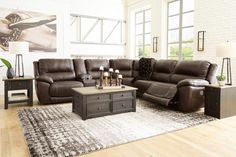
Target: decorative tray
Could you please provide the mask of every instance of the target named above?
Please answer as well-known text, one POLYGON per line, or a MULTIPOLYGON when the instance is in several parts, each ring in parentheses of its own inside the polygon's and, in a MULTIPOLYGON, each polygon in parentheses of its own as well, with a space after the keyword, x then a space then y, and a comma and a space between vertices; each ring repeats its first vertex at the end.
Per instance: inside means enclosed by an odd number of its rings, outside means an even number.
POLYGON ((106 90, 112 89, 116 89, 125 88, 125 86, 123 85, 119 86, 101 86, 103 87, 99 86, 96 86, 97 89, 108 89, 106 90))

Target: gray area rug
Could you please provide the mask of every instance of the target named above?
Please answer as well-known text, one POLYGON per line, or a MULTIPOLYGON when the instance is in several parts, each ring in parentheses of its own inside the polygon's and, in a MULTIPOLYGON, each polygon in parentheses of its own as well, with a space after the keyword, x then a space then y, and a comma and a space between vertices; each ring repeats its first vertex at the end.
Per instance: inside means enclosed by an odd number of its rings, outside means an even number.
POLYGON ((72 113, 72 108, 71 104, 59 105, 43 107, 38 107, 27 109, 19 110, 18 113, 24 132, 31 156, 36 157, 59 157, 80 155, 98 150, 125 143, 140 139, 162 134, 168 132, 185 128, 215 120, 213 117, 206 116, 202 113, 189 113, 185 114, 180 112, 174 111, 158 106, 146 101, 137 99, 137 112, 132 112, 91 119, 85 121, 81 120, 79 115, 72 113))

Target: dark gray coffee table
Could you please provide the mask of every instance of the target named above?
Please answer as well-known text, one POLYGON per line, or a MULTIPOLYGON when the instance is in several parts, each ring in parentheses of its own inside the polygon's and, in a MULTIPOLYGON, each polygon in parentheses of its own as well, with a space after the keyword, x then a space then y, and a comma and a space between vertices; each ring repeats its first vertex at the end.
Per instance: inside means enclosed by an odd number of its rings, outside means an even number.
POLYGON ((137 88, 129 87, 130 86, 125 86, 125 88, 113 89, 98 89, 94 87, 73 88, 74 93, 73 100, 73 104, 72 111, 75 113, 79 114, 83 120, 90 118, 115 114, 127 112, 135 112, 136 110, 136 92, 137 88))

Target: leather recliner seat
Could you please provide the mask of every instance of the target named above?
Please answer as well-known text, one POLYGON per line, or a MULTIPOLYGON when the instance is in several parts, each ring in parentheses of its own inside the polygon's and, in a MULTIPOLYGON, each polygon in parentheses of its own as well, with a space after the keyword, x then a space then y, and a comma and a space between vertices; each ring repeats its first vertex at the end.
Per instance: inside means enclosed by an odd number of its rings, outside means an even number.
MULTIPOLYGON (((208 61, 188 61, 166 60, 156 60, 153 65, 151 75, 150 73, 150 78, 144 80, 139 77, 140 73, 139 60, 123 59, 113 59, 109 60, 103 59, 89 59, 85 60, 81 59, 42 59, 34 63, 34 65, 36 92, 40 103, 45 104, 72 101, 72 92, 71 88, 87 86, 82 80, 83 75, 88 75, 98 82, 100 75, 99 67, 103 66, 107 72, 109 68, 118 69, 123 76, 123 84, 136 87, 138 88, 137 95, 138 96, 156 103, 167 106, 172 102, 176 103, 179 110, 187 112, 194 111, 198 109, 204 105, 204 90, 206 85, 214 83, 217 69, 217 65, 209 63, 208 61)), ((94 85, 93 83, 89 85, 94 85)))
POLYGON ((69 59, 42 59, 37 62, 34 62, 34 68, 36 79, 36 91, 38 98, 41 103, 46 104, 53 102, 54 103, 69 101, 71 101, 72 92, 71 88, 74 87, 83 87, 83 83, 82 82, 76 81, 76 77, 74 68, 73 61, 69 59))

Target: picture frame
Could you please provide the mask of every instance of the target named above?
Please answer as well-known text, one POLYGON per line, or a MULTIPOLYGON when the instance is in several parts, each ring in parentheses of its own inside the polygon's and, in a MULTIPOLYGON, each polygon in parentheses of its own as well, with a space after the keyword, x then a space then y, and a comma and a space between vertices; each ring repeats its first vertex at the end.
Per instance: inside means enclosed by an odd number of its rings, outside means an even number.
POLYGON ((58 38, 57 33, 58 35, 57 24, 57 15, 55 14, 47 13, 40 11, 35 11, 23 10, 8 8, 2 8, 2 6, 0 11, 1 19, 0 27, 5 29, 3 30, 9 30, 0 34, 0 51, 9 51, 9 41, 22 42, 28 42, 29 44, 29 52, 40 52, 47 53, 51 52, 53 53, 57 52, 57 42, 58 38), (5 23, 10 23, 7 25, 3 24, 5 23))
POLYGON ((158 52, 158 37, 153 37, 153 51, 154 53, 158 52))
POLYGON ((198 38, 197 47, 197 51, 204 51, 205 47, 205 32, 207 31, 198 31, 198 38))

